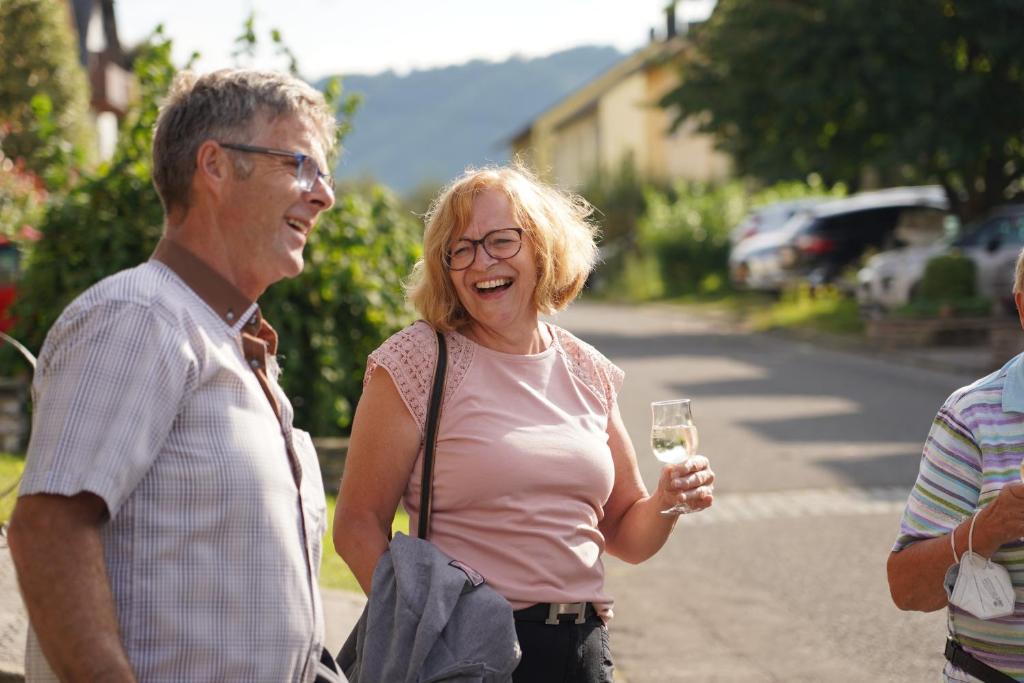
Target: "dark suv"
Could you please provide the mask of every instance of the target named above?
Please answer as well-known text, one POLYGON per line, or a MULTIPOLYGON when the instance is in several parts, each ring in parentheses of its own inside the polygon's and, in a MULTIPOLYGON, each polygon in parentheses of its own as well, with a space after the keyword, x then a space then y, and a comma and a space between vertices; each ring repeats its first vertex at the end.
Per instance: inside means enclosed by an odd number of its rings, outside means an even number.
POLYGON ((902 240, 897 228, 906 228, 941 234, 948 211, 948 203, 944 191, 938 186, 894 188, 893 189, 861 193, 847 198, 824 202, 792 219, 784 230, 786 237, 779 249, 779 261, 787 280, 804 280, 817 284, 833 282, 847 266, 852 265, 870 248, 884 249, 901 246, 902 240))

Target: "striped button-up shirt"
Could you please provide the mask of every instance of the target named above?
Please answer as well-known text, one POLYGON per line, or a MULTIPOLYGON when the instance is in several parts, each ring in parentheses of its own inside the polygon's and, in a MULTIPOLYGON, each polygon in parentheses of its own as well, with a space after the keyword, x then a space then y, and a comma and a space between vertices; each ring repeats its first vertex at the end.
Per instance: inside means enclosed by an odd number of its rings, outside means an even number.
MULTIPOLYGON (((925 444, 919 474, 901 521, 900 531, 893 550, 898 551, 917 541, 947 534, 994 499, 1005 484, 1020 481, 1020 467, 1024 453, 1024 357, 1022 353, 998 371, 954 392, 946 401, 936 416, 925 444)), ((1024 682, 1024 542, 1014 542, 1001 547, 991 558, 1009 570, 1016 594, 1015 613, 1007 618, 980 620, 953 606, 949 606, 951 629, 965 649, 984 662, 1024 682)), ((947 680, 969 680, 947 667, 947 680)))
MULTIPOLYGON (((277 384, 276 335, 262 318, 257 306, 187 250, 165 239, 149 262, 105 279, 73 301, 52 328, 40 354, 35 380, 33 425, 21 495, 94 493, 105 501, 110 517, 100 531, 125 651, 141 681, 312 681, 323 642, 323 620, 317 580, 327 510, 316 456, 307 433, 292 428, 292 408, 277 384)), ((25 661, 29 681, 52 679, 34 633, 30 633, 25 661)))

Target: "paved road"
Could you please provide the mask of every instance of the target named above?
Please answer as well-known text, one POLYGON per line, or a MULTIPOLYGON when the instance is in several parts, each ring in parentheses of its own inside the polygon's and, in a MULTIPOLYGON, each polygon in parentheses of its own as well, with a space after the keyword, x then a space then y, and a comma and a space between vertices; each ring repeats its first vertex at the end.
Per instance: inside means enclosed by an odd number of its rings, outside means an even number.
POLYGON ((653 559, 637 567, 611 559, 607 563, 608 583, 617 603, 612 635, 617 664, 630 683, 668 683, 679 681, 935 681, 942 663, 944 614, 903 614, 890 604, 884 568, 902 506, 916 473, 921 445, 934 413, 946 395, 974 377, 932 371, 762 335, 736 334, 722 323, 694 317, 668 307, 576 306, 555 320, 597 346, 628 373, 619 404, 638 451, 645 480, 653 487, 659 465, 647 447, 650 401, 680 396, 692 396, 703 452, 710 457, 718 477, 715 509, 684 519, 667 546, 653 559))

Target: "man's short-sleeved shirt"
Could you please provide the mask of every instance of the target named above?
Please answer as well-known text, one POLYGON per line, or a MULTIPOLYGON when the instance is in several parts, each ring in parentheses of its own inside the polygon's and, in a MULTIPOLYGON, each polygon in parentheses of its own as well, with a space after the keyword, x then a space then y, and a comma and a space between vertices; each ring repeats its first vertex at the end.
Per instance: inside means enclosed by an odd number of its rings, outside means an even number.
MULTIPOLYGON (((924 447, 919 473, 900 523, 900 531, 893 550, 898 551, 917 541, 946 535, 996 498, 1003 485, 1020 481, 1020 467, 1024 454, 1024 357, 1023 353, 994 373, 954 392, 942 406, 935 418, 924 447)), ((1024 545, 1024 541, 1005 544, 991 558, 1009 571, 1016 595, 1015 614, 1002 619, 980 620, 954 606, 949 607, 953 632, 966 650, 987 664, 1024 682, 1024 545)))
MULTIPOLYGON (((72 302, 51 329, 41 352, 33 386, 34 407, 32 433, 20 495, 43 493, 69 496, 88 491, 104 499, 111 518, 100 527, 106 564, 125 649, 140 681, 312 681, 323 642, 323 621, 317 578, 327 514, 317 459, 308 434, 292 428, 292 408, 277 384, 276 336, 255 305, 184 248, 164 240, 151 261, 101 281, 72 302)), ((26 658, 28 680, 48 680, 51 676, 34 633, 30 633, 26 658)))

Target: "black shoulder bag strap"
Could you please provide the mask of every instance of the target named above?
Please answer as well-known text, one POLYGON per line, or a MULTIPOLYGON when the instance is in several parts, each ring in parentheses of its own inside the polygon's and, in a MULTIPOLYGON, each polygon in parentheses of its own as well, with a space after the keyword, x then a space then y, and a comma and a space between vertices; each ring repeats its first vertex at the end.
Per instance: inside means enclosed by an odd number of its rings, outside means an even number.
POLYGON ((436 331, 438 350, 434 380, 426 417, 424 454, 422 472, 420 504, 417 536, 422 539, 426 539, 428 535, 433 475, 434 457, 437 431, 445 381, 447 360, 446 342, 442 331, 436 331))

